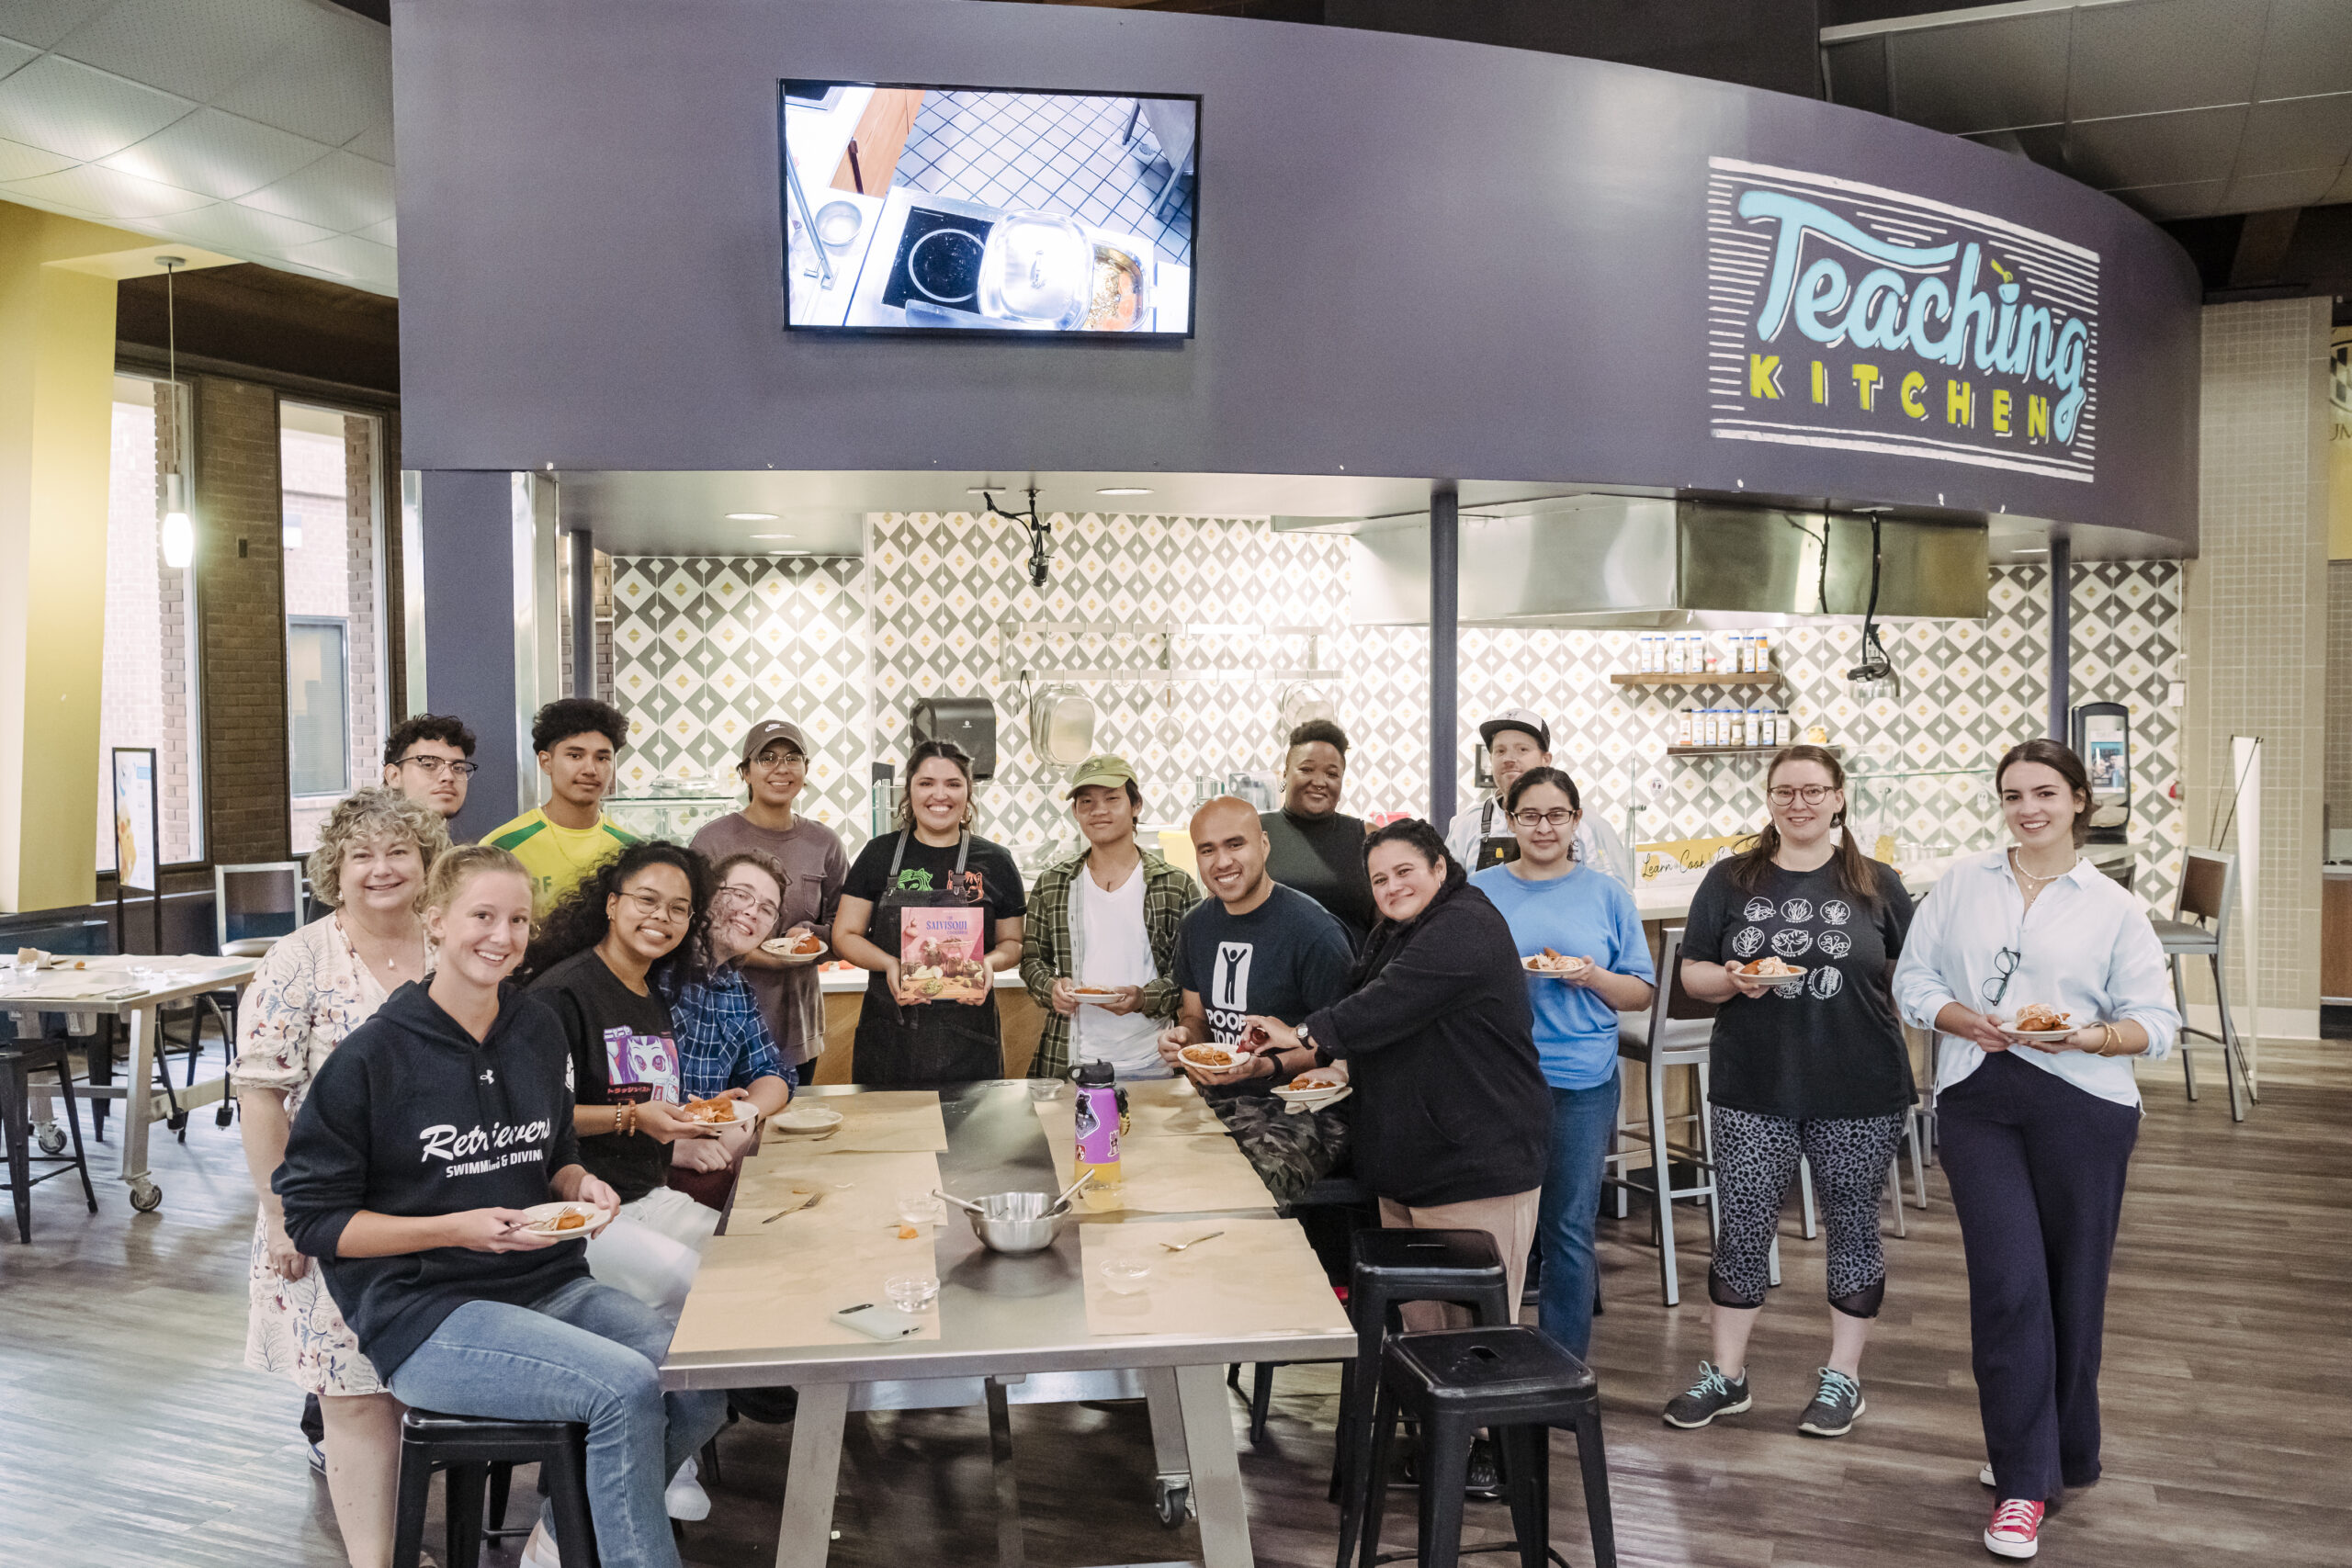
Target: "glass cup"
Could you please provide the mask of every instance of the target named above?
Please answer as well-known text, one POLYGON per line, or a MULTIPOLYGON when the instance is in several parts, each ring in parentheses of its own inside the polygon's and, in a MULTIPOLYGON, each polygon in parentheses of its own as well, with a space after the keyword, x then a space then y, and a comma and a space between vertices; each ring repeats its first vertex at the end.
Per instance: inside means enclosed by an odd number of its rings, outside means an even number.
POLYGON ((938 1296, 941 1283, 935 1276, 928 1274, 905 1274, 890 1277, 885 1282, 885 1292, 893 1305, 902 1312, 920 1313, 932 1305, 938 1296))
POLYGON ((1062 1087, 1062 1080, 1056 1078, 1031 1078, 1026 1081, 1029 1097, 1033 1102, 1047 1102, 1057 1099, 1062 1087))
POLYGON ((1114 1258, 1102 1263, 1098 1269, 1105 1286, 1113 1294, 1124 1297, 1136 1295, 1147 1290, 1151 1270, 1149 1263, 1139 1258, 1114 1258))
POLYGON ((896 1213, 902 1224, 910 1225, 923 1225, 935 1223, 941 1216, 941 1202, 929 1190, 910 1190, 899 1192, 895 1199, 896 1213))

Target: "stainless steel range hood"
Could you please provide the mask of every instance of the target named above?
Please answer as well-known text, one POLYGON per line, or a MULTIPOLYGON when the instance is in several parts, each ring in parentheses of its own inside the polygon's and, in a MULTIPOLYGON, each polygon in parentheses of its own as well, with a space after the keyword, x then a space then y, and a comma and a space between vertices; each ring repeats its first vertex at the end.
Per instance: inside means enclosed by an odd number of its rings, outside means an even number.
MULTIPOLYGON (((1761 627, 1824 617, 1860 617, 1868 608, 1872 571, 1872 519, 1865 515, 1730 506, 1712 502, 1586 495, 1548 502, 1535 508, 1461 516, 1460 620, 1464 626, 1761 627)), ((1988 611, 1987 530, 1983 526, 1883 519, 1879 523, 1879 618, 1983 618, 1988 611)), ((1425 625, 1429 623, 1428 517, 1424 515, 1367 521, 1353 533, 1351 617, 1362 625, 1425 625)))

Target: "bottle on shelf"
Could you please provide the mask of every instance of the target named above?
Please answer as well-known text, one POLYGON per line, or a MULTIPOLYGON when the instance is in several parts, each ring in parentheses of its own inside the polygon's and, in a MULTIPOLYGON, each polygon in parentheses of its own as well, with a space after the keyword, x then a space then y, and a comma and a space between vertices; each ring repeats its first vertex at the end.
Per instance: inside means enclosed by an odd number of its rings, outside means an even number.
POLYGON ((1773 669, 1771 655, 1771 644, 1769 633, 1759 633, 1756 638, 1756 658, 1755 668, 1758 673, 1770 673, 1773 669))
POLYGON ((1674 744, 1680 747, 1690 747, 1693 743, 1693 711, 1687 706, 1677 711, 1674 744))
POLYGON ((1685 672, 1684 650, 1685 639, 1679 637, 1662 639, 1667 643, 1666 657, 1666 670, 1668 673, 1680 674, 1685 672))

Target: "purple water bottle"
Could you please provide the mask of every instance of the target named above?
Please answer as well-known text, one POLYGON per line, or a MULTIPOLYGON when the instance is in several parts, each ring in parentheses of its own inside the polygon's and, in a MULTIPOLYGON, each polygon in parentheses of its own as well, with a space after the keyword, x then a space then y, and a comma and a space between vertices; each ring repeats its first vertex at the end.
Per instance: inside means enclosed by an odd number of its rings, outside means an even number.
POLYGON ((1096 1187, 1114 1187, 1120 1183, 1121 1121, 1120 1095, 1112 1064, 1100 1061, 1082 1062, 1075 1073, 1076 1096, 1075 1121, 1077 1139, 1074 1161, 1076 1173, 1093 1172, 1096 1187))

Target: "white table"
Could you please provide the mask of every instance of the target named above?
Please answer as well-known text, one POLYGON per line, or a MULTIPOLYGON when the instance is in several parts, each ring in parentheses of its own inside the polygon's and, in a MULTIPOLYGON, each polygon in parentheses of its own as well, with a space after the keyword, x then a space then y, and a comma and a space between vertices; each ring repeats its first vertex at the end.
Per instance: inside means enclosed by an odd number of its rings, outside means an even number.
MULTIPOLYGON (((94 1100, 117 1100, 124 1102, 119 1179, 130 1187, 131 1207, 144 1213, 159 1207, 163 1190, 149 1178, 148 1144, 151 1126, 173 1115, 172 1103, 155 1086, 158 1009, 223 988, 242 988, 255 974, 257 959, 199 956, 116 955, 88 958, 85 969, 54 969, 31 973, 0 969, 0 1011, 14 1013, 106 1014, 126 1018, 131 1045, 128 1074, 122 1082, 78 1086, 77 1096, 94 1100), (161 977, 134 980, 134 967, 161 977)), ((226 1077, 196 1084, 176 1092, 181 1113, 223 1098, 226 1077)), ((39 1122, 50 1122, 49 1096, 37 1094, 39 1122)), ((88 1048, 95 1053, 105 1048, 93 1034, 88 1048)))

